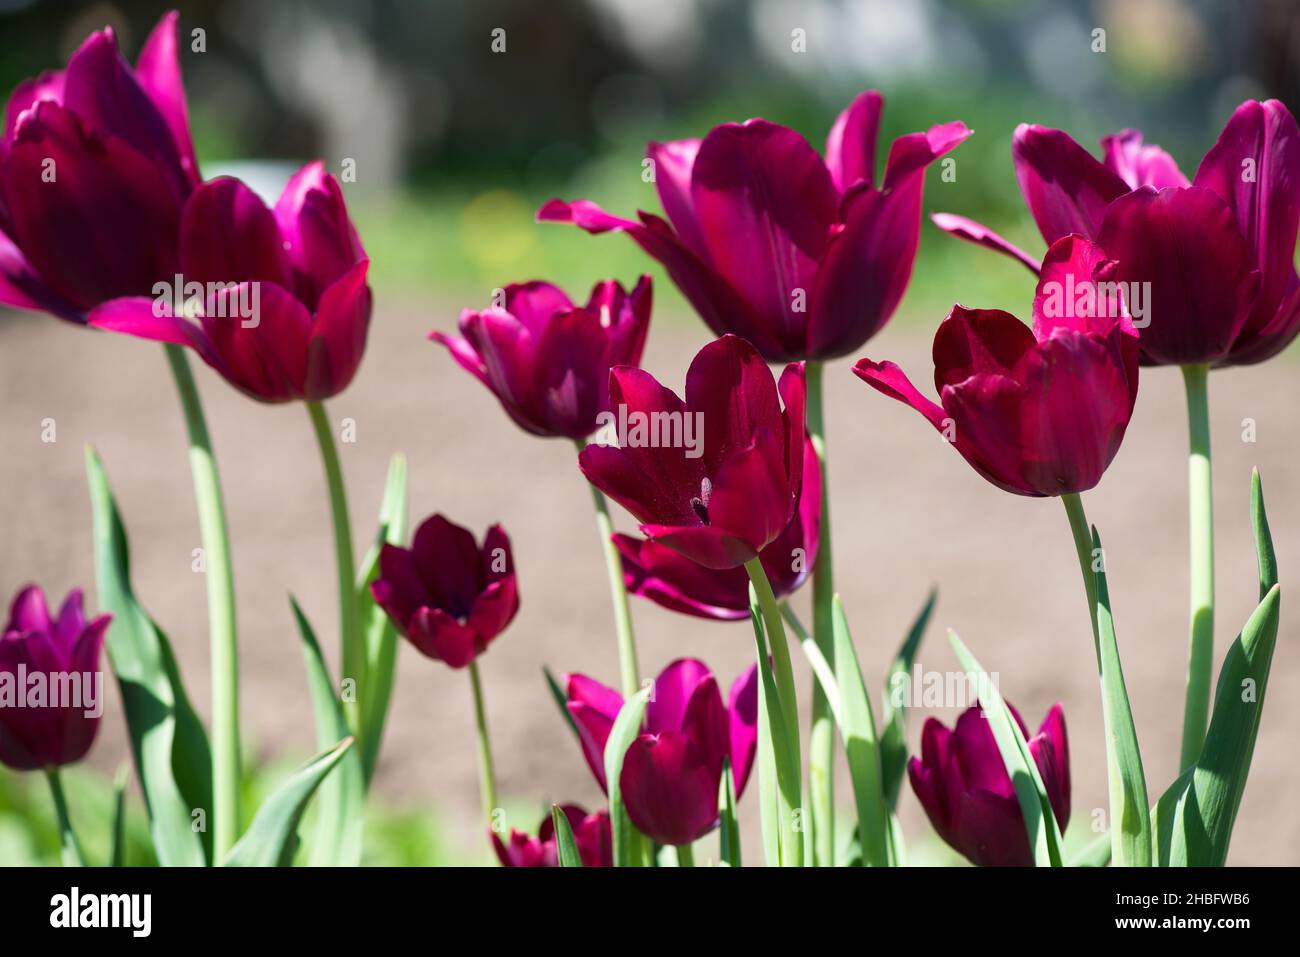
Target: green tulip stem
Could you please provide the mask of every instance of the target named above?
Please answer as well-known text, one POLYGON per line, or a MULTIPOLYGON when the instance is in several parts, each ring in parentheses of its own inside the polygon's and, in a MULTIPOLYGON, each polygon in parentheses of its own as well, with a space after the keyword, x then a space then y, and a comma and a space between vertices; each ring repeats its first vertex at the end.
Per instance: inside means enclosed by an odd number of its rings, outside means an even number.
POLYGON ((1097 597, 1092 538, 1091 532, 1080 495, 1076 493, 1070 493, 1060 496, 1068 518, 1084 584, 1094 642, 1094 647, 1097 652, 1099 668, 1101 664, 1097 615, 1097 597))
POLYGON ((51 765, 45 771, 54 804, 60 834, 61 858, 64 867, 76 867, 85 866, 86 860, 79 841, 72 826, 64 793, 59 768, 51 765))
POLYGON ((479 756, 480 790, 487 822, 492 827, 497 806, 497 795, 493 761, 482 688, 477 660, 473 660, 468 667, 473 696, 479 756))
POLYGON ((353 547, 348 503, 340 461, 331 426, 322 402, 306 402, 319 447, 329 495, 333 525, 340 621, 342 670, 341 677, 345 685, 349 680, 353 683, 352 694, 342 694, 342 703, 349 727, 358 735, 361 731, 359 702, 364 700, 366 680, 364 652, 359 625, 353 547))
POLYGON ((1212 478, 1208 403, 1208 365, 1183 365, 1189 427, 1189 467, 1190 636, 1185 705, 1179 768, 1185 770, 1195 764, 1200 756, 1208 721, 1212 672, 1215 589, 1214 566, 1212 478))
MULTIPOLYGON (((834 592, 829 490, 823 396, 823 362, 809 360, 806 364, 807 388, 807 424, 820 467, 821 485, 821 508, 818 553, 813 570, 813 641, 834 669, 834 651, 832 607, 834 592)), ((820 684, 814 680, 813 685, 808 767, 809 805, 805 817, 814 866, 834 866, 834 788, 835 726, 827 698, 820 684)))
MULTIPOLYGON (((622 693, 625 699, 630 699, 640 689, 640 681, 636 647, 628 596, 624 580, 621 557, 613 540, 614 531, 606 497, 592 484, 591 490, 597 521, 597 526, 606 563, 616 629, 622 693)), ((579 439, 576 445, 580 453, 586 445, 579 439)))
POLYGON ((204 554, 205 580, 207 588, 211 673, 211 722, 213 850, 214 860, 221 861, 239 837, 240 766, 238 688, 238 649, 233 574, 223 496, 217 466, 195 380, 182 347, 169 343, 164 347, 184 412, 189 444, 189 455, 204 554))
POLYGON ((692 845, 688 843, 675 846, 677 861, 679 867, 695 867, 692 845))

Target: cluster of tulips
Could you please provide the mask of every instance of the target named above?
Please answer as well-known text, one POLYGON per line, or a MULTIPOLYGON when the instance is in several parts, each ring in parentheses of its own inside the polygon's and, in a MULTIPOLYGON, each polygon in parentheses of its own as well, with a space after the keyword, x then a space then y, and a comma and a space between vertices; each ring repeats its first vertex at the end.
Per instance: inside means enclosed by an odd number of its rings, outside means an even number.
MULTIPOLYGON (((650 144, 647 155, 664 215, 613 216, 588 200, 546 202, 537 218, 627 235, 665 270, 714 335, 689 365, 683 398, 638 367, 651 318, 651 282, 598 281, 584 304, 544 281, 503 285, 487 308, 462 313, 457 334, 431 334, 527 434, 570 440, 593 497, 608 572, 620 672, 613 687, 583 673, 547 674, 563 718, 609 803, 600 809, 558 804, 534 832, 507 826, 498 803, 478 659, 509 626, 521 599, 509 537, 498 525, 477 536, 438 513, 405 538, 405 465, 394 458, 373 549, 357 566, 340 463, 324 402, 349 386, 363 355, 372 308, 367 259, 335 179, 317 162, 296 173, 272 209, 237 178, 204 180, 192 149, 173 13, 159 22, 132 68, 107 30, 90 35, 65 68, 22 83, 9 98, 0 150, 0 302, 164 344, 185 415, 206 559, 213 683, 209 726, 194 714, 167 637, 133 595, 125 531, 98 456, 88 453, 100 616, 87 620, 79 590, 53 615, 36 585, 18 593, 0 645, 0 678, 95 672, 103 645, 117 680, 155 849, 162 864, 357 864, 363 851, 362 810, 381 746, 399 635, 426 657, 469 673, 479 738, 486 833, 504 866, 690 865, 693 844, 717 830, 719 861, 741 864, 735 805, 756 779, 766 864, 896 866, 906 859, 896 811, 905 777, 941 838, 976 865, 1223 864, 1249 767, 1278 626, 1280 588, 1257 475, 1251 492, 1261 601, 1215 673, 1213 548, 1207 371, 1274 357, 1300 331, 1300 283, 1293 260, 1300 212, 1300 129, 1278 101, 1242 103, 1190 181, 1168 154, 1131 130, 1105 138, 1100 161, 1061 131, 1022 124, 1012 138, 1013 168, 1046 247, 1041 260, 968 218, 936 214, 940 229, 1017 259, 1038 277, 1029 324, 1003 311, 954 306, 933 339, 935 402, 892 363, 859 358, 852 372, 870 387, 917 410, 984 479, 1013 494, 1061 498, 1079 558, 1102 691, 1110 801, 1108 833, 1066 861, 1061 834, 1070 816, 1070 770, 1064 712, 1055 705, 1034 734, 990 680, 952 729, 928 719, 918 756, 908 756, 902 704, 867 690, 833 579, 823 401, 826 364, 861 351, 903 299, 919 244, 925 170, 971 134, 959 121, 895 139, 878 176, 879 93, 859 95, 835 121, 822 156, 797 132, 760 119, 715 127, 703 139, 650 144), (295 604, 322 752, 288 777, 247 820, 239 806, 238 641, 221 486, 186 350, 256 402, 304 402, 320 446, 335 535, 342 670, 332 676, 310 624, 295 604), (1149 792, 1121 668, 1100 540, 1081 504, 1118 452, 1135 405, 1141 366, 1180 366, 1188 396, 1192 614, 1180 776, 1158 796, 1149 792), (628 595, 685 616, 753 622, 754 663, 724 689, 704 661, 679 659, 643 683, 628 595), (841 745, 852 782, 854 829, 837 837, 833 778, 841 745), (791 647, 805 655, 814 679, 808 733, 801 730, 791 647), (811 578, 813 618, 807 629, 786 599, 811 578), (635 517, 641 535, 614 534, 609 498, 635 517), (313 835, 297 835, 304 808, 316 793, 313 835)), ((83 860, 57 769, 86 755, 99 717, 54 699, 0 709, 0 762, 49 776, 68 863, 83 860)), ((891 676, 911 670, 930 605, 894 658, 891 676)), ((949 638, 968 675, 988 678, 960 638, 949 638)))

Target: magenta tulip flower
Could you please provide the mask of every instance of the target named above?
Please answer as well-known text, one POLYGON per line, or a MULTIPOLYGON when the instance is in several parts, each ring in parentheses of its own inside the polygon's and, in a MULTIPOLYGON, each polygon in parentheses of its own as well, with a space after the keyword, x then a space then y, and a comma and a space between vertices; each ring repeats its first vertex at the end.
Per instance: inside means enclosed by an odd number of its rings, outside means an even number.
MULTIPOLYGON (((977 866, 1032 866, 1033 858, 1020 806, 986 718, 977 705, 964 711, 951 731, 933 717, 926 720, 923 730, 921 756, 910 758, 908 770, 912 788, 938 834, 948 844, 977 866)), ((1062 706, 1052 706, 1037 733, 1031 738, 1017 710, 1008 706, 1027 741, 1060 829, 1064 831, 1070 816, 1070 775, 1067 736, 1062 706)))
MULTIPOLYGON (((750 580, 744 568, 708 569, 662 543, 618 533, 613 537, 621 557, 627 591, 651 600, 664 608, 693 616, 721 620, 747 620, 750 616, 749 594, 750 580)), ((793 593, 806 581, 817 559, 821 509, 821 477, 818 461, 809 441, 804 452, 799 508, 789 526, 758 555, 777 599, 793 593)))
POLYGON ((746 340, 727 335, 701 348, 688 369, 685 403, 641 369, 617 366, 610 372, 610 404, 617 412, 618 445, 591 444, 580 453, 579 465, 590 482, 631 512, 641 523, 642 534, 711 569, 735 568, 756 557, 785 530, 796 513, 803 473, 805 384, 802 365, 790 364, 776 384, 758 352, 746 340))
MULTIPOLYGON (((497 856, 503 867, 539 868, 559 866, 557 845, 553 817, 548 813, 541 823, 536 837, 512 828, 506 843, 494 832, 492 838, 497 856)), ((602 809, 589 815, 580 805, 568 804, 560 806, 571 826, 583 867, 613 867, 612 834, 608 810, 602 809)))
POLYGON ((1115 266, 1096 245, 1072 235, 1055 242, 1046 256, 1035 297, 1033 330, 1010 314, 999 310, 969 310, 957 305, 936 332, 933 348, 936 385, 942 405, 923 397, 895 364, 861 359, 853 371, 876 390, 918 410, 984 478, 1006 491, 1032 496, 1060 496, 1094 488, 1119 449, 1137 397, 1139 340, 1112 287, 1115 266))
POLYGON ((649 144, 656 185, 667 220, 642 211, 638 222, 613 216, 586 199, 568 203, 553 199, 539 210, 538 220, 570 222, 592 233, 624 231, 663 266, 714 334, 732 333, 748 339, 769 362, 835 358, 858 349, 888 322, 906 289, 918 246, 925 168, 971 134, 962 122, 952 122, 898 138, 891 146, 882 179, 876 180, 876 145, 884 97, 870 90, 862 94, 837 118, 828 138, 825 160, 796 131, 758 118, 714 127, 704 139, 649 144))
POLYGON ((512 420, 527 432, 541 436, 581 440, 597 429, 597 415, 608 408, 609 369, 614 365, 639 366, 650 318, 652 296, 650 278, 643 275, 629 295, 618 282, 607 280, 596 284, 585 307, 575 306, 561 289, 542 281, 505 286, 503 304, 479 312, 464 310, 459 321, 460 337, 432 331, 429 338, 444 345, 459 364, 483 383, 496 397, 512 420))
POLYGON ((90 313, 91 326, 191 348, 227 381, 250 397, 264 402, 319 401, 341 392, 351 382, 364 352, 372 304, 366 280, 369 262, 350 221, 338 182, 317 161, 302 168, 289 182, 272 212, 243 182, 225 176, 198 188, 185 206, 180 222, 180 267, 185 287, 197 282, 201 294, 191 298, 187 292, 179 314, 171 295, 115 299, 90 313))
MULTIPOLYGON (((718 799, 724 760, 730 758, 738 799, 750 776, 757 748, 757 669, 751 665, 733 684, 725 708, 714 677, 703 661, 682 658, 668 665, 655 680, 654 693, 647 706, 643 730, 626 753, 619 787, 634 826, 662 844, 687 845, 709 831, 717 823, 718 799)), ((584 675, 574 674, 564 676, 569 711, 576 722, 585 758, 602 789, 606 788, 603 751, 624 698, 617 692, 584 675)))
POLYGON ((510 622, 520 607, 509 538, 498 524, 488 528, 481 549, 470 532, 436 513, 419 525, 410 549, 385 544, 380 552, 379 577, 371 584, 371 593, 399 630, 422 654, 458 669, 468 666, 510 622))
POLYGON ((64 70, 47 72, 21 83, 8 99, 0 148, 0 304, 46 312, 79 323, 93 306, 121 296, 147 295, 157 281, 171 279, 178 265, 177 232, 183 206, 200 179, 189 129, 177 49, 177 13, 166 14, 148 37, 134 70, 121 55, 111 28, 92 33, 75 52, 64 70))
MULTIPOLYGON (((1147 308, 1141 327, 1142 362, 1154 365, 1246 365, 1274 357, 1300 333, 1300 280, 1293 259, 1300 222, 1300 127, 1282 102, 1245 101, 1236 110, 1190 182, 1168 154, 1131 129, 1103 139, 1104 159, 1097 160, 1062 131, 1022 125, 1013 137, 1013 156, 1024 197, 1044 238, 1049 244, 1072 232, 1098 242, 1118 264, 1116 280, 1127 283, 1148 283, 1147 308)), ((963 218, 939 214, 935 222, 953 234, 1012 255, 1034 270, 1035 260, 986 228, 963 218)))
POLYGON ((56 617, 52 616, 40 586, 28 585, 13 600, 8 622, 0 639, 0 763, 17 770, 51 769, 78 761, 87 753, 96 736, 103 704, 100 654, 112 615, 103 614, 87 622, 79 588, 70 592, 56 617))

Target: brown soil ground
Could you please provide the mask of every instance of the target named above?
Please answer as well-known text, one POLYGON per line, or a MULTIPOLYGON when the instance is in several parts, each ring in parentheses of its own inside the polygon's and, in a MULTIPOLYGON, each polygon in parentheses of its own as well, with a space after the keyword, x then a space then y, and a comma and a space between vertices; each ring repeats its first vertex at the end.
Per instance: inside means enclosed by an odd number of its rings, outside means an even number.
MULTIPOLYGON (((942 635, 956 628, 1032 724, 1063 700, 1070 728, 1076 828, 1107 804, 1102 729, 1094 656, 1074 553, 1060 504, 1008 495, 983 481, 914 413, 871 392, 842 361, 827 374, 837 576, 869 680, 876 684, 931 583, 939 586, 939 606, 919 660, 928 671, 958 667, 942 635)), ((455 311, 390 301, 375 319, 366 363, 353 387, 328 406, 334 419, 355 418, 359 441, 342 447, 358 544, 369 542, 389 454, 400 449, 409 456, 413 518, 439 510, 477 531, 500 520, 513 538, 522 596, 521 613, 482 662, 502 793, 522 801, 597 800, 598 793, 542 682, 540 668, 580 670, 617 683, 608 594, 590 506, 570 445, 520 434, 487 393, 423 335, 433 326, 449 328, 455 311)), ((29 316, 0 316, 0 502, 0 589, 7 596, 28 579, 56 592, 94 583, 82 448, 92 442, 102 453, 129 525, 138 594, 170 633, 200 711, 208 704, 204 582, 189 570, 198 535, 180 417, 161 348, 29 316), (45 418, 57 421, 57 442, 40 441, 45 418)), ((307 753, 314 738, 300 652, 285 596, 297 594, 333 656, 335 618, 333 558, 324 486, 307 417, 302 408, 257 406, 198 366, 229 505, 239 603, 244 734, 257 755, 307 753)), ((1104 533, 1120 647, 1151 789, 1160 791, 1176 772, 1187 630, 1185 423, 1180 376, 1170 369, 1144 372, 1141 399, 1124 447, 1100 488, 1086 497, 1090 517, 1104 533)), ((1218 552, 1217 661, 1255 604, 1256 580, 1248 514, 1249 470, 1262 469, 1284 584, 1300 570, 1300 470, 1295 356, 1212 376, 1218 552), (1246 417, 1257 422, 1258 442, 1240 439, 1246 417)), ((377 791, 392 804, 438 807, 470 845, 478 838, 475 751, 467 678, 404 648, 377 791)), ((1264 721, 1230 859, 1237 864, 1300 864, 1300 768, 1290 747, 1300 716, 1300 655, 1291 613, 1283 621, 1264 721)), ((634 608, 643 672, 652 674, 677 655, 699 655, 728 683, 753 656, 750 627, 690 620, 637 601, 634 608)), ((645 359, 646 367, 677 389, 704 331, 686 318, 659 316, 645 359)), ((865 351, 874 358, 894 358, 920 383, 929 380, 928 331, 896 323, 865 351)), ((126 752, 115 688, 92 763, 112 769, 126 752)), ((914 843, 929 829, 913 797, 903 794, 904 825, 914 843)), ((746 828, 755 828, 753 799, 741 802, 746 828)), ((917 743, 922 715, 913 713, 908 736, 917 743)))

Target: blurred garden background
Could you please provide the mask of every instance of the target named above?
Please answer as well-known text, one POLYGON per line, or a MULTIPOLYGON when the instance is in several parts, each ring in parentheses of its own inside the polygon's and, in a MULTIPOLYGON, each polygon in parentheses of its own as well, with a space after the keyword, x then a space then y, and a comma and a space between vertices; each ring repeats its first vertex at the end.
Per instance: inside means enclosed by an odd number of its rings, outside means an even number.
MULTIPOLYGON (((533 221, 546 198, 591 198, 618 215, 660 207, 640 167, 646 141, 702 136, 713 124, 760 115, 800 130, 820 150, 834 116, 863 88, 886 94, 880 160, 893 136, 961 118, 976 134, 957 150, 954 182, 930 174, 925 206, 977 218, 1037 255, 1043 246, 1023 205, 1010 162, 1010 133, 1022 120, 1066 129, 1092 150, 1101 134, 1134 125, 1172 152, 1189 176, 1240 100, 1275 97, 1300 110, 1300 6, 1292 0, 294 0, 197 0, 187 3, 0 0, 0 89, 62 64, 89 32, 111 23, 130 59, 162 11, 179 6, 184 77, 203 175, 234 172, 271 197, 300 163, 320 156, 332 172, 356 171, 343 187, 371 262, 376 309, 361 375, 330 411, 357 420, 359 442, 343 448, 358 542, 370 541, 388 455, 403 450, 411 460, 412 520, 437 510, 477 530, 500 519, 514 538, 523 610, 482 663, 501 786, 515 827, 533 830, 551 800, 597 804, 600 796, 542 682, 542 664, 615 682, 614 636, 589 502, 570 447, 519 434, 485 391, 423 337, 508 282, 545 277, 581 297, 597 278, 654 275, 656 308, 644 365, 675 389, 706 333, 664 274, 629 241, 533 221)), ((1085 611, 1064 516, 1057 504, 1013 498, 983 483, 912 415, 853 380, 846 360, 827 371, 838 574, 866 673, 877 681, 932 584, 939 606, 920 659, 928 671, 955 667, 942 632, 955 627, 1034 726, 1056 699, 1066 703, 1076 789, 1072 830, 1081 842, 1106 801, 1100 713, 1085 611)), ((191 694, 202 711, 208 694, 204 587, 188 566, 197 531, 180 424, 160 349, 31 316, 0 312, 0 593, 37 579, 53 594, 94 583, 82 448, 93 443, 106 459, 132 540, 139 595, 175 642, 191 694), (44 418, 58 421, 58 442, 39 441, 44 418)), ((311 708, 286 594, 294 592, 310 612, 329 654, 336 645, 327 505, 307 421, 300 409, 258 407, 199 371, 230 506, 241 637, 244 727, 253 793, 312 750, 311 708)), ((1120 644, 1152 790, 1161 791, 1175 773, 1186 634, 1185 421, 1176 373, 1148 373, 1125 447, 1089 506, 1108 543, 1120 644)), ((371 863, 486 862, 489 851, 477 824, 472 714, 465 677, 403 648, 366 858, 371 863)), ((1294 349, 1265 366, 1212 376, 1220 602, 1216 661, 1253 606, 1254 573, 1247 512, 1249 468, 1261 467, 1286 587, 1300 575, 1300 372, 1294 349), (1241 441, 1244 418, 1258 421, 1258 442, 1241 441)), ((862 354, 895 360, 924 383, 932 331, 955 301, 1028 315, 1033 283, 1021 266, 945 236, 926 222, 911 286, 897 317, 862 354)), ((1263 725, 1231 862, 1300 864, 1300 779, 1291 741, 1300 716, 1300 647, 1286 611, 1263 725)), ((687 620, 640 601, 634 607, 644 674, 685 653, 704 658, 727 684, 753 654, 748 626, 687 620)), ((54 860, 58 844, 42 783, 0 770, 0 864, 54 860)), ((88 766, 69 776, 73 812, 94 857, 108 817, 113 773, 127 755, 114 689, 88 766)), ((919 860, 948 860, 909 793, 903 819, 919 860)), ((911 714, 908 737, 915 745, 924 714, 911 714)))

